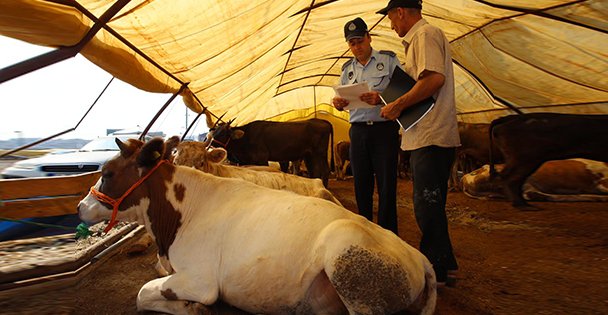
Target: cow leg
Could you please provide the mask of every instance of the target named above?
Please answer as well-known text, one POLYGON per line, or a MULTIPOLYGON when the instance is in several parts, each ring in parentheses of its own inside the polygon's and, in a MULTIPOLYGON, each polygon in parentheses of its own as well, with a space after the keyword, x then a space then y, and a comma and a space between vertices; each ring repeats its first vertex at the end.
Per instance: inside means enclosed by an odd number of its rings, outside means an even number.
POLYGON ((532 210, 537 209, 526 202, 523 196, 523 185, 528 177, 535 172, 542 163, 519 163, 520 167, 513 167, 511 163, 507 163, 500 174, 504 184, 504 188, 507 198, 511 201, 513 206, 525 210, 532 210))
POLYGON ((343 168, 345 163, 344 163, 339 154, 335 157, 336 176, 336 179, 339 180, 344 180, 344 171, 343 173, 344 168, 343 168))
POLYGON ((157 263, 155 266, 155 268, 158 274, 162 277, 167 276, 173 273, 173 269, 167 257, 157 254, 157 263))
POLYGON ((306 301, 310 306, 313 314, 325 314, 329 315, 336 314, 349 314, 344 304, 324 271, 321 271, 315 278, 306 292, 306 301))
POLYGON ((217 290, 211 289, 205 290, 201 283, 195 285, 190 278, 183 278, 175 274, 169 276, 152 280, 145 284, 140 290, 137 297, 137 310, 140 311, 148 310, 173 314, 212 314, 211 308, 206 305, 211 305, 216 302, 218 295, 217 290))
POLYGON ((279 162, 280 168, 280 170, 285 173, 290 173, 289 166, 290 161, 281 161, 279 162))

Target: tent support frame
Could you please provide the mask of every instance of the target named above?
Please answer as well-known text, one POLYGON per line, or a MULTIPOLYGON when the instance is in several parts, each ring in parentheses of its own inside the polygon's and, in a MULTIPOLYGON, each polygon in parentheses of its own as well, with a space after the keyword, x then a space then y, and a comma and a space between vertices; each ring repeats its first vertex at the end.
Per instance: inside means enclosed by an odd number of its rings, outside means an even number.
POLYGON ((5 68, 0 70, 0 83, 7 81, 25 74, 64 60, 76 56, 83 48, 109 20, 113 17, 126 5, 131 1, 129 0, 118 0, 99 18, 87 33, 76 45, 65 47, 61 47, 55 50, 38 56, 5 68))

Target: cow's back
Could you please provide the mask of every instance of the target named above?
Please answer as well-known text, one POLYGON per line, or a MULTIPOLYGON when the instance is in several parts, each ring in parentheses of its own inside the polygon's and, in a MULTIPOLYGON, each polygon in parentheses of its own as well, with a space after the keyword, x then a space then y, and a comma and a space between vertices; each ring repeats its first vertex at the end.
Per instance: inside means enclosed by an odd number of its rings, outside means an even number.
POLYGON ((584 158, 602 161, 608 161, 608 148, 605 144, 608 139, 608 115, 579 115, 548 113, 529 113, 531 114, 504 116, 491 123, 491 136, 496 144, 501 150, 507 159, 511 156, 516 156, 523 160, 530 157, 535 158, 542 155, 543 160, 552 160, 574 158, 584 158))
POLYGON ((317 119, 312 119, 304 121, 289 122, 255 121, 238 128, 244 131, 245 135, 242 139, 232 140, 228 147, 228 151, 233 151, 236 156, 246 165, 251 154, 264 152, 268 161, 289 161, 301 159, 304 154, 324 154, 323 156, 327 157, 327 152, 329 136, 332 130, 331 124, 325 120, 317 119))

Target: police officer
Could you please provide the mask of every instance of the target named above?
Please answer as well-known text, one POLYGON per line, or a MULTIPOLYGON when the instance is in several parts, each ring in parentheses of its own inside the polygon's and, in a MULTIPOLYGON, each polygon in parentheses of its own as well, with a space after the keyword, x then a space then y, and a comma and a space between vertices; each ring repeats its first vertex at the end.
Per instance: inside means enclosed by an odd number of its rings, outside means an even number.
MULTIPOLYGON (((374 50, 371 46, 371 37, 368 31, 366 23, 359 17, 346 23, 344 27, 344 36, 354 57, 343 65, 340 81, 342 85, 366 82, 371 91, 361 95, 359 99, 375 107, 365 108, 349 109, 351 127, 349 132, 351 144, 350 149, 350 161, 354 179, 355 193, 359 214, 373 222, 373 195, 376 182, 378 186, 379 201, 378 210, 378 224, 398 235, 396 205, 397 169, 399 142, 399 125, 394 121, 386 120, 380 116, 381 103, 380 94, 387 86, 394 69, 401 66, 394 52, 374 50)), ((348 105, 348 100, 335 96, 332 101, 335 108, 341 111, 348 105)))

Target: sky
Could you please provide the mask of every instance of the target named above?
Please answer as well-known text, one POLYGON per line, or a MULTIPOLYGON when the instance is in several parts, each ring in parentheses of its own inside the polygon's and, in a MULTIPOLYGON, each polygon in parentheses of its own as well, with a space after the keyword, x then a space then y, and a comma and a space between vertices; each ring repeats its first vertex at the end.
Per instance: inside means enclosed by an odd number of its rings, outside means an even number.
MULTIPOLYGON (((15 138, 38 138, 47 137, 74 127, 95 101, 113 76, 79 55, 26 74, 0 84, 0 140, 15 138)), ((107 89, 75 131, 70 132, 59 137, 63 139, 72 138, 92 139, 106 135, 106 129, 144 129, 159 110, 170 98, 172 94, 150 93, 136 88, 115 78, 107 89)), ((184 105, 181 96, 177 96, 152 127, 150 131, 162 131, 168 136, 181 135, 197 115, 184 105)), ((0 69, 53 50, 0 35, 0 69)), ((207 127, 202 116, 188 135, 206 132, 207 127)))

